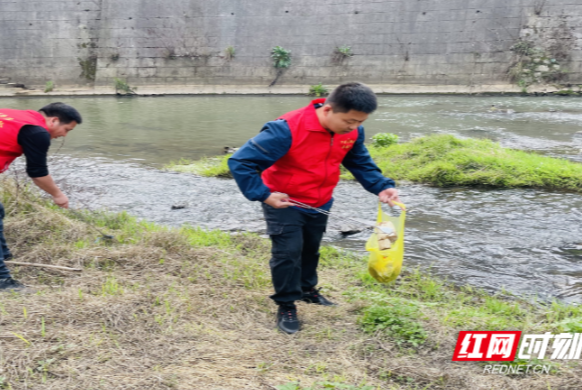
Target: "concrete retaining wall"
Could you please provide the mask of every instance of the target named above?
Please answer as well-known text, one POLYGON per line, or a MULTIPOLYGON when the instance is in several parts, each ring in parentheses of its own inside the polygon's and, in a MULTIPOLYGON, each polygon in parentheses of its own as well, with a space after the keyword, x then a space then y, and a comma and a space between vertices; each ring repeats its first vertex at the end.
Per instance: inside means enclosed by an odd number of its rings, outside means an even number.
POLYGON ((111 87, 115 77, 125 79, 130 85, 152 89, 168 86, 179 89, 194 89, 198 86, 228 86, 235 89, 266 87, 276 76, 270 56, 271 47, 279 45, 292 51, 292 65, 279 80, 280 88, 321 83, 331 85, 350 80, 357 80, 376 85, 402 86, 403 90, 462 89, 496 90, 512 87, 506 72, 518 57, 510 49, 520 40, 532 40, 550 59, 555 51, 568 52, 559 61, 563 73, 562 82, 582 84, 582 3, 578 0, 322 0, 316 2, 304 0, 98 0, 91 1, 42 0, 0 0, 0 79, 40 86, 51 80, 59 87, 111 87), (354 56, 340 60, 333 55, 337 46, 350 46, 354 56), (235 57, 230 59, 224 54, 228 45, 235 48, 235 57))

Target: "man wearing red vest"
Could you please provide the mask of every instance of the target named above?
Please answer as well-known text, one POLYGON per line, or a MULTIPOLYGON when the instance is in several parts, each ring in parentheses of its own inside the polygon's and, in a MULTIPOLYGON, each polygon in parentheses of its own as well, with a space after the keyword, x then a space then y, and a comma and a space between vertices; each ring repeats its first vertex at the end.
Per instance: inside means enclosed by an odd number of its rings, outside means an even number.
POLYGON ((364 146, 365 136, 362 124, 377 107, 376 97, 370 88, 360 83, 347 83, 336 88, 327 99, 315 99, 306 107, 287 113, 277 120, 265 124, 260 134, 250 140, 229 159, 229 167, 239 187, 248 200, 261 201, 267 225, 267 232, 272 242, 272 256, 270 264, 275 293, 271 297, 279 306, 277 314, 277 327, 288 334, 296 333, 300 328, 295 301, 300 300, 309 303, 330 306, 335 305, 321 295, 316 287, 318 282, 316 271, 319 259, 319 248, 327 223, 327 216, 309 209, 296 207, 287 199, 295 200, 310 206, 330 211, 333 201, 333 191, 339 181, 341 164, 350 171, 366 190, 379 196, 380 201, 387 203, 400 200, 393 180, 384 177, 364 146))
MULTIPOLYGON (((48 172, 47 163, 47 154, 51 139, 63 137, 77 125, 82 123, 82 119, 78 111, 72 107, 62 103, 52 103, 36 111, 28 110, 0 109, 0 173, 5 172, 16 158, 24 154, 26 158, 26 169, 27 173, 38 187, 50 194, 57 205, 64 208, 68 208, 68 198, 57 186, 48 172)), ((4 261, 12 257, 3 234, 3 220, 5 213, 3 206, 0 202, 0 291, 21 290, 24 286, 12 278, 4 261)))

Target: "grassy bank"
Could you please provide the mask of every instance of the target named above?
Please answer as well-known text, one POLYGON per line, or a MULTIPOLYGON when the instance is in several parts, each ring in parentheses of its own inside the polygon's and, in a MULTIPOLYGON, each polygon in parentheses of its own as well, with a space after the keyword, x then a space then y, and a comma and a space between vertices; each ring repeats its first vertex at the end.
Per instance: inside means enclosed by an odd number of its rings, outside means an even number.
POLYGON ((418 271, 409 272, 391 285, 379 285, 367 273, 364 258, 329 247, 323 247, 320 276, 323 292, 342 306, 329 308, 298 304, 304 330, 292 337, 274 330, 275 306, 270 302, 269 241, 252 234, 233 235, 190 227, 171 229, 139 221, 125 214, 85 213, 81 218, 59 209, 21 189, 17 193, 12 184, 3 182, 0 197, 7 210, 6 235, 18 261, 83 268, 81 274, 31 267, 12 267, 16 277, 37 290, 35 294, 0 294, 0 388, 13 389, 308 389, 488 389, 575 389, 578 385, 579 362, 554 361, 552 375, 505 376, 484 374, 481 363, 451 363, 458 330, 522 330, 535 333, 582 332, 582 309, 557 303, 546 305, 528 303, 502 295, 493 296, 469 287, 458 288, 418 271), (87 225, 88 220, 116 238, 112 241, 97 239, 99 235, 87 225))
POLYGON ((534 153, 504 148, 489 140, 477 139, 458 139, 451 135, 434 135, 415 139, 408 143, 393 145, 386 148, 370 148, 370 153, 386 176, 399 180, 404 180, 444 187, 449 186, 485 186, 502 188, 533 187, 537 188, 582 191, 582 164, 544 156, 534 153))
MULTIPOLYGON (((414 139, 407 143, 393 145, 388 147, 369 147, 370 153, 385 175, 394 179, 427 184, 440 187, 459 186, 480 186, 500 188, 511 188, 528 187, 555 190, 582 191, 582 164, 528 152, 503 148, 496 143, 489 140, 469 139, 462 140, 450 135, 433 135, 414 139)), ((186 162, 168 165, 168 169, 183 172, 194 173, 205 176, 231 177, 226 163, 228 156, 193 162, 186 162)), ((345 170, 341 178, 353 181, 353 176, 345 170)))

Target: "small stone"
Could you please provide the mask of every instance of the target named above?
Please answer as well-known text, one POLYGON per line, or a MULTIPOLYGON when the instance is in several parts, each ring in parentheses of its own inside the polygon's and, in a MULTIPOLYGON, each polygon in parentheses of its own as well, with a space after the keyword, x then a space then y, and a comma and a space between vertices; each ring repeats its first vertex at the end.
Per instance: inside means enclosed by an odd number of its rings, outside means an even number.
POLYGON ((351 225, 345 224, 347 225, 341 225, 339 230, 342 234, 346 235, 355 234, 360 232, 366 229, 358 225, 351 225))
POLYGON ((549 71, 549 67, 545 65, 540 65, 537 67, 537 71, 540 72, 547 72, 549 71))
POLYGON ((176 205, 172 205, 171 208, 173 210, 184 209, 188 206, 185 204, 174 204, 176 205))

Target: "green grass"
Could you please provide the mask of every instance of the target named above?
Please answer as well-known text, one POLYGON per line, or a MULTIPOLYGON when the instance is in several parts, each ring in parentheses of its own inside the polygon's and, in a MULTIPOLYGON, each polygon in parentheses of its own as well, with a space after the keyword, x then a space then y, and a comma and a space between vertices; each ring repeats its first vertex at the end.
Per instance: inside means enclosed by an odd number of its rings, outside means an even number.
MULTIPOLYGON (((562 159, 547 157, 534 153, 504 148, 489 140, 468 139, 462 140, 450 135, 433 135, 415 139, 407 143, 394 145, 384 148, 370 148, 370 153, 385 175, 394 179, 429 184, 441 187, 456 186, 481 186, 505 188, 529 187, 578 191, 582 190, 582 165, 562 159)), ((349 178, 347 174, 343 178, 349 178)))
POLYGON ((190 160, 182 159, 177 162, 172 162, 163 167, 166 169, 178 172, 195 174, 206 177, 212 177, 233 178, 228 167, 227 162, 231 155, 231 153, 223 156, 206 158, 194 161, 190 160))
MULTIPOLYGON (((582 164, 562 159, 543 156, 536 153, 509 149, 489 140, 469 139, 459 139, 451 135, 433 135, 414 139, 407 143, 389 145, 384 147, 371 145, 369 149, 374 160, 382 170, 384 175, 399 181, 408 181, 427 184, 440 187, 463 186, 474 186, 498 188, 540 188, 554 190, 582 191, 582 164)), ((232 178, 227 163, 230 154, 223 157, 207 158, 197 161, 181 161, 169 164, 165 168, 173 171, 192 173, 208 177, 232 178)), ((354 180, 353 176, 344 169, 341 179, 354 180)))
MULTIPOLYGON (((278 351, 281 342, 288 344, 287 336, 273 333, 274 315, 268 296, 272 291, 269 266, 270 248, 268 240, 249 233, 232 235, 225 232, 190 226, 171 228, 140 220, 126 213, 85 212, 80 215, 56 208, 24 187, 17 193, 9 183, 0 187, 0 197, 7 210, 6 231, 17 256, 36 261, 40 252, 44 263, 84 268, 80 274, 52 273, 30 267, 15 268, 16 276, 41 288, 34 296, 5 295, 0 302, 0 313, 5 320, 7 361, 17 361, 19 349, 26 348, 31 358, 0 378, 0 384, 28 383, 28 388, 40 388, 44 379, 54 388, 66 380, 71 367, 79 361, 99 362, 101 358, 117 362, 115 352, 124 349, 129 356, 138 356, 145 349, 157 348, 161 339, 170 347, 155 350, 162 355, 162 368, 175 367, 176 351, 188 351, 188 344, 232 358, 227 365, 219 361, 213 370, 223 369, 222 376, 229 377, 231 368, 255 367, 247 378, 264 377, 282 389, 429 389, 431 383, 449 383, 435 369, 450 361, 459 330, 519 330, 531 333, 582 332, 582 307, 558 302, 534 302, 502 292, 493 295, 470 286, 455 286, 424 271, 406 269, 397 280, 389 284, 379 284, 367 273, 366 256, 329 246, 321 247, 320 272, 322 292, 341 305, 331 309, 300 305, 300 315, 307 321, 300 335, 284 353, 278 351), (47 364, 53 355, 54 341, 64 339, 76 355, 47 364), (116 238, 110 241, 94 240, 98 235, 86 223, 91 223, 116 238), (272 343, 245 363, 239 363, 242 356, 252 354, 263 343, 272 343), (246 342, 257 327, 268 336, 246 342), (40 367, 33 378, 26 367, 40 367), (42 372, 63 373, 43 379, 42 372), (414 367, 405 371, 392 369, 399 366, 414 367), (371 366, 383 369, 366 371, 371 366), (366 375, 352 375, 353 370, 366 375), (74 344, 84 345, 76 351, 74 344)), ((468 364, 455 380, 468 375, 482 379, 482 367, 468 364)), ((556 367, 560 375, 546 376, 554 389, 573 361, 556 367)), ((189 359, 196 359, 199 352, 193 349, 189 359)), ((467 387, 453 385, 445 388, 459 390, 467 387)))

